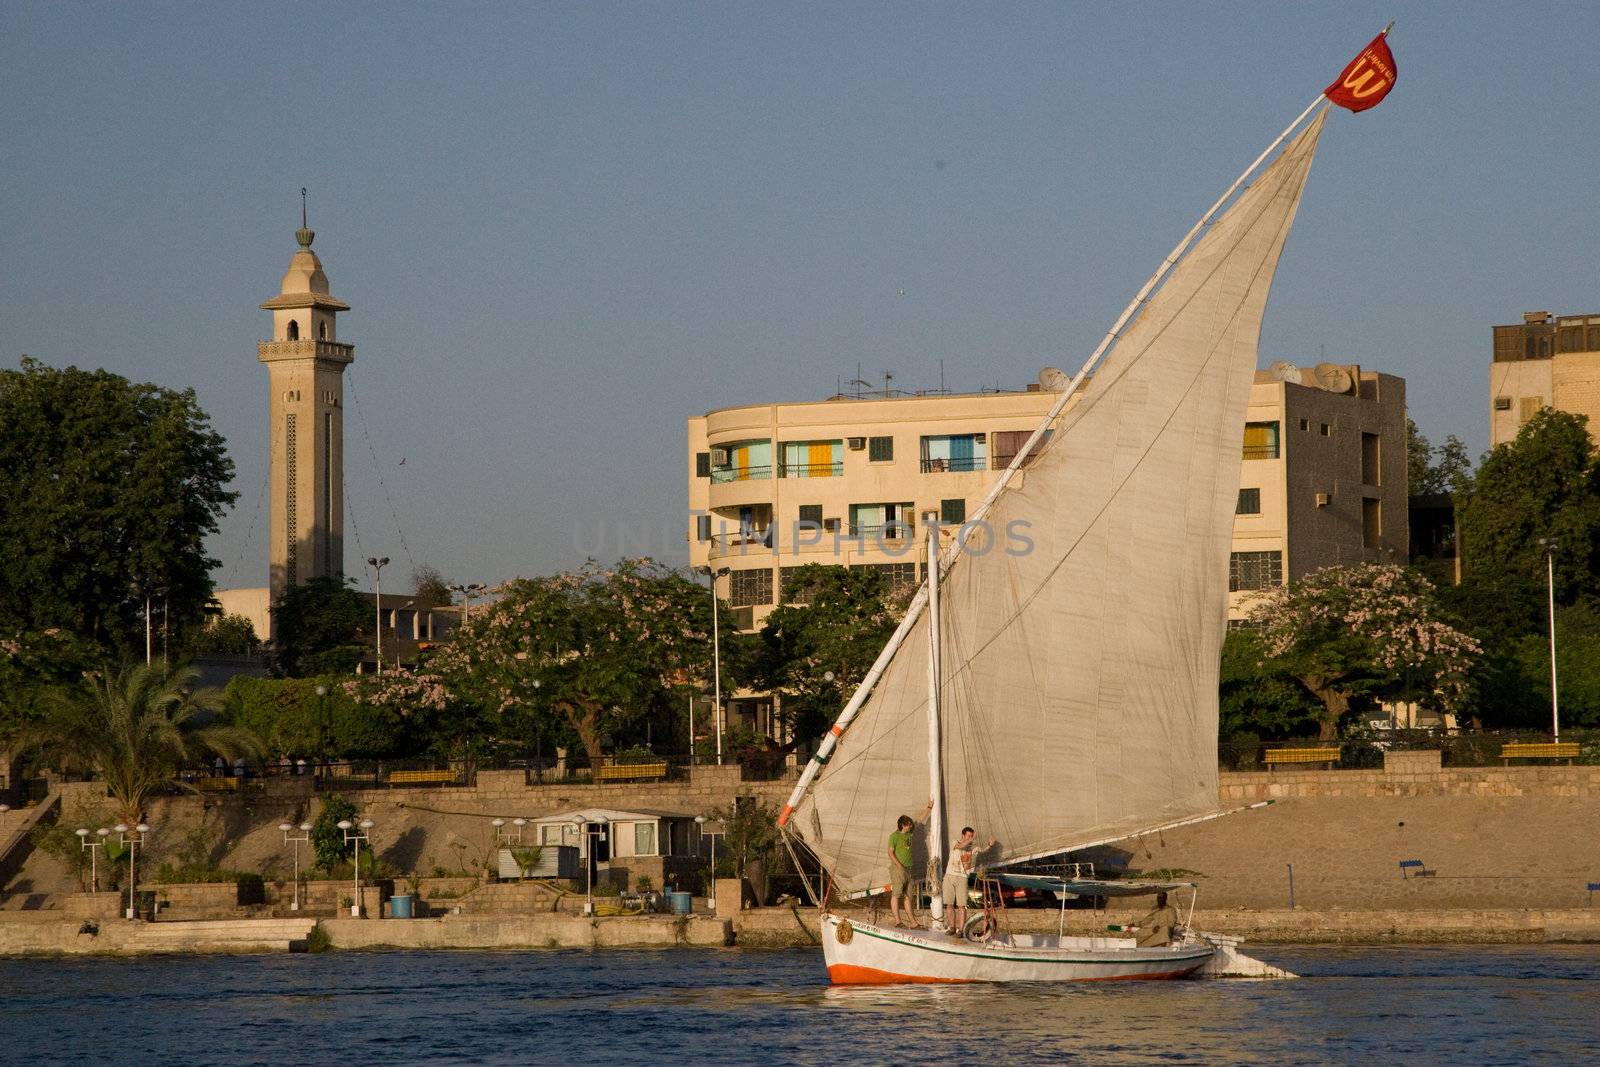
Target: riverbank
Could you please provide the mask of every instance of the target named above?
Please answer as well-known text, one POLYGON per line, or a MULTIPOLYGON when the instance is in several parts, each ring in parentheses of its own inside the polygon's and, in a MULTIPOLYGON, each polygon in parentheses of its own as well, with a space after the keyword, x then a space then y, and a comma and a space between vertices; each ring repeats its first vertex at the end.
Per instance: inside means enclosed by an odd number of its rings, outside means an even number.
MULTIPOLYGON (((816 945, 816 913, 810 908, 747 909, 732 921, 700 915, 587 918, 579 915, 461 916, 409 920, 331 919, 253 919, 181 922, 101 921, 90 933, 81 922, 40 913, 0 922, 0 956, 131 955, 218 953, 282 953, 324 946, 331 951, 460 949, 477 950, 734 948, 769 949, 816 945)), ((1196 928, 1227 933, 1257 944, 1295 945, 1510 944, 1600 944, 1600 908, 1575 909, 1311 910, 1209 910, 1194 917, 1196 928)), ((1054 932, 1061 923, 1067 933, 1087 935, 1103 932, 1107 924, 1134 921, 1139 910, 1069 911, 1063 914, 1049 909, 1012 909, 1006 918, 1015 932, 1054 932)))

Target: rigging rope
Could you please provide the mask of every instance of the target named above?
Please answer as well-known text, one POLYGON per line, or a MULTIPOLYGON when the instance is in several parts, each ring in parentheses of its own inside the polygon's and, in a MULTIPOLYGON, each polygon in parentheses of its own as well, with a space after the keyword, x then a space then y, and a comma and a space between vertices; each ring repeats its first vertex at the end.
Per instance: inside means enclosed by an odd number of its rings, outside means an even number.
POLYGON ((354 376, 348 367, 345 373, 347 391, 354 403, 363 438, 367 445, 374 473, 384 499, 388 506, 402 549, 413 572, 418 568, 410 550, 400 523, 397 512, 380 469, 376 452, 364 415, 364 408, 361 404, 354 388, 354 376))
POLYGON ((240 575, 245 557, 253 542, 254 533, 260 515, 262 504, 267 491, 270 474, 270 465, 267 472, 263 473, 253 513, 243 541, 240 548, 238 558, 226 573, 236 578, 240 575))

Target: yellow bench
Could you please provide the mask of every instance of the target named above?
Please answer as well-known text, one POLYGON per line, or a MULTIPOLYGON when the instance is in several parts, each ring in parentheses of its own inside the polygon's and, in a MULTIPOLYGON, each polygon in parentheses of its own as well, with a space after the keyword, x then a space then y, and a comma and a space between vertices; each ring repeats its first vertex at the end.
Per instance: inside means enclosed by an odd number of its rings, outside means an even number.
POLYGON ((202 777, 194 780, 193 784, 199 791, 216 793, 225 792, 238 792, 241 779, 234 777, 202 777))
POLYGON ((389 785, 408 784, 454 784, 459 776, 455 770, 399 770, 390 772, 386 780, 389 785))
POLYGON ((1341 750, 1337 747, 1316 747, 1306 748, 1268 749, 1264 755, 1264 761, 1269 767, 1276 764, 1299 764, 1322 763, 1330 766, 1339 760, 1341 750))
POLYGON ((655 762, 607 765, 596 769, 594 776, 594 781, 621 781, 651 779, 666 779, 668 772, 668 764, 664 761, 655 762))
POLYGON ((1578 742, 1526 743, 1503 743, 1500 755, 1507 766, 1512 758, 1539 758, 1566 759, 1569 764, 1580 755, 1578 742))

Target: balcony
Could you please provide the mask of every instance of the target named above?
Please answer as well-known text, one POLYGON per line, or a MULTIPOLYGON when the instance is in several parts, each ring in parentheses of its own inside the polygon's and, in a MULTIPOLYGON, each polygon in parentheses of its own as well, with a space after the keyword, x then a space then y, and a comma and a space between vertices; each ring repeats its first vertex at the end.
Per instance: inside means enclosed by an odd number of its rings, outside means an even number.
POLYGON ((892 541, 897 542, 913 540, 915 534, 914 523, 893 521, 877 525, 851 524, 849 528, 849 536, 853 539, 862 539, 887 542, 892 541))
POLYGON ((1268 444, 1245 444, 1242 449, 1242 459, 1247 460, 1275 460, 1279 458, 1279 448, 1276 442, 1268 444))
POLYGON ((775 543, 775 531, 770 527, 762 529, 754 529, 714 535, 709 540, 708 557, 713 560, 730 556, 744 556, 770 552, 775 543))
POLYGON ((843 473, 843 462, 824 462, 822 463, 787 463, 782 466, 779 476, 783 478, 810 478, 841 477, 843 473))
POLYGON ((768 480, 772 477, 772 465, 749 465, 736 467, 712 468, 710 478, 712 484, 723 484, 732 482, 768 480))
POLYGON ((968 472, 986 470, 985 458, 980 455, 976 456, 941 458, 924 458, 920 460, 921 473, 968 472))

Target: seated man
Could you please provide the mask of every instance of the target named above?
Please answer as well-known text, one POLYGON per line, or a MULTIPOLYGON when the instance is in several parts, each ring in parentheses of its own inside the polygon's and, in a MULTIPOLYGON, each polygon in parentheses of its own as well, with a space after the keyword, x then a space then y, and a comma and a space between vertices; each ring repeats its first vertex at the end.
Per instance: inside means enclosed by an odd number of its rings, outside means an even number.
POLYGON ((1161 892, 1156 895, 1155 908, 1136 923, 1138 947, 1156 947, 1168 945, 1173 940, 1173 929, 1179 926, 1179 916, 1177 910, 1169 905, 1166 892, 1161 892))

